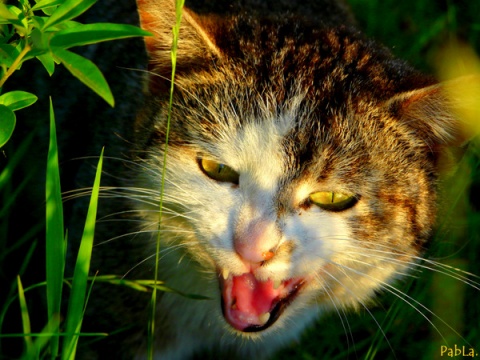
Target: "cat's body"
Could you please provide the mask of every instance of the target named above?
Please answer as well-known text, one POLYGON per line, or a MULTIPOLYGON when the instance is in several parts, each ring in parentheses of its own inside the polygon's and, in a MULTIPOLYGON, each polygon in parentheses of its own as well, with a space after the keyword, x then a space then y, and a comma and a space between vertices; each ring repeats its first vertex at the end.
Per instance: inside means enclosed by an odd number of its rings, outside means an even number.
MULTIPOLYGON (((444 89, 363 36, 355 27, 343 4, 337 7, 334 1, 316 1, 305 11, 283 2, 266 10, 254 7, 254 1, 212 15, 207 11, 184 11, 181 30, 166 165, 162 220, 160 226, 159 279, 180 292, 205 296, 209 300, 198 300, 172 293, 158 293, 156 316, 155 355, 161 359, 186 359, 203 350, 256 358, 267 357, 296 338, 325 310, 366 307, 376 291, 386 288, 418 261, 435 223, 439 156, 450 145, 458 145, 464 141, 444 89)), ((173 0, 139 1, 142 25, 155 35, 147 41, 150 64, 144 104, 137 117, 130 152, 118 186, 103 192, 120 198, 119 205, 111 205, 104 215, 116 214, 122 218, 121 224, 105 221, 97 237, 92 270, 133 279, 152 279, 154 270, 169 96, 171 29, 174 23, 173 0)), ((88 309, 96 320, 85 329, 110 332, 126 328, 124 332, 103 341, 87 355, 144 358, 146 353, 149 294, 118 286, 98 285, 93 292, 88 309)))

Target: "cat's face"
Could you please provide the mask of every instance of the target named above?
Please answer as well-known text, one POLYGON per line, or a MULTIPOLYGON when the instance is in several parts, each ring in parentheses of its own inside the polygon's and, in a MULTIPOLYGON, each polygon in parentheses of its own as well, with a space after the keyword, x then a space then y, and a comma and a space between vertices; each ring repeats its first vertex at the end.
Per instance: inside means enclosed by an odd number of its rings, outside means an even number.
MULTIPOLYGON (((165 220, 165 227, 178 226, 175 237, 163 239, 171 246, 183 241, 187 243, 188 255, 210 271, 218 274, 225 318, 235 328, 242 331, 261 330, 307 301, 340 306, 364 303, 374 290, 386 286, 392 277, 404 272, 417 255, 432 226, 434 216, 435 196, 432 169, 424 145, 409 140, 407 132, 399 128, 388 128, 375 112, 335 114, 327 120, 331 125, 312 130, 308 124, 318 120, 319 115, 302 108, 310 105, 292 98, 292 108, 276 111, 263 104, 263 113, 249 114, 251 104, 237 105, 235 110, 229 107, 230 99, 200 98, 197 87, 188 106, 175 107, 181 114, 172 118, 172 139, 176 136, 175 122, 194 117, 216 119, 215 135, 200 127, 181 134, 184 144, 172 142, 168 150, 165 202, 166 213, 177 212, 179 219, 165 220), (378 128, 373 132, 369 122, 374 122, 378 128), (182 239, 182 231, 190 234, 182 239)), ((152 169, 161 169, 162 148, 149 148, 153 156, 152 169)), ((160 189, 160 177, 148 175, 148 188, 160 189)), ((259 106, 265 94, 250 95, 248 100, 259 106)), ((232 89, 236 95, 243 89, 232 89)), ((195 128, 198 122, 188 125, 195 128)))
MULTIPOLYGON (((185 44, 185 56, 180 50, 166 160, 162 243, 167 247, 181 247, 190 261, 197 262, 206 277, 217 277, 218 287, 212 295, 230 328, 246 335, 270 330, 285 324, 310 305, 339 308, 364 306, 376 290, 389 289, 393 279, 407 272, 411 264, 417 261, 430 234, 435 220, 438 151, 445 143, 460 141, 445 124, 451 120, 444 105, 438 105, 443 96, 437 86, 421 88, 431 82, 346 28, 336 31, 323 30, 307 25, 303 28, 293 27, 287 20, 279 26, 241 18, 219 26, 221 35, 188 14, 185 33, 192 32, 201 56, 185 44), (240 30, 244 32, 227 43, 223 39, 240 30)), ((140 186, 160 191, 168 104, 168 95, 160 90, 166 86, 159 77, 151 76, 150 107, 139 117, 138 130, 150 140, 142 143, 143 161, 149 170, 137 176, 140 186)), ((167 77, 169 66, 161 58, 168 47, 159 41, 148 45, 153 59, 152 72, 167 77)), ((147 211, 145 216, 155 229, 159 214, 147 211)), ((151 28, 161 40, 164 29, 151 28)))

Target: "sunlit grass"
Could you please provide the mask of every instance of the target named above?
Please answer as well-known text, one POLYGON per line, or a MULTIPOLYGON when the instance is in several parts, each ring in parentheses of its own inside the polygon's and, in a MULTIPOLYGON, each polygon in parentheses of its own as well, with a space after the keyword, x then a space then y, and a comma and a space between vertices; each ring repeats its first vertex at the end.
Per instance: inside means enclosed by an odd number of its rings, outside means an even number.
POLYGON ((65 325, 66 336, 64 342, 62 354, 62 359, 74 359, 81 330, 85 308, 87 306, 88 282, 94 237, 100 187, 100 182, 103 163, 103 149, 99 159, 85 224, 85 225, 76 261, 74 272, 65 325))
MULTIPOLYGON (((52 102, 50 100, 50 140, 47 164, 46 189, 46 284, 48 315, 48 319, 58 319, 61 312, 62 293, 66 251, 66 243, 63 216, 63 207, 60 182, 60 177, 58 159, 58 150, 56 133, 55 120, 52 102)), ((59 341, 58 336, 52 336, 51 341, 51 348, 52 356, 56 357, 58 353, 59 341)), ((50 323, 51 327, 50 332, 58 331, 60 324, 50 323)))
MULTIPOLYGON (((62 359, 74 359, 78 338, 81 334, 81 325, 86 304, 87 286, 89 267, 93 242, 103 157, 103 151, 100 156, 90 202, 84 231, 77 259, 74 276, 71 281, 64 278, 64 272, 66 256, 66 241, 64 233, 62 202, 58 158, 58 150, 53 105, 50 103, 50 144, 47 165, 46 196, 46 281, 30 288, 41 287, 46 288, 47 310, 47 317, 48 321, 43 331, 37 335, 32 332, 26 297, 26 292, 23 287, 20 276, 17 276, 17 294, 14 295, 14 285, 10 290, 9 295, 0 315, 0 329, 4 328, 5 315, 14 301, 18 299, 20 307, 20 312, 23 334, 8 334, 0 333, 0 337, 24 337, 24 359, 39 359, 46 357, 57 358, 62 344, 62 359), (63 286, 65 282, 71 283, 68 311, 65 320, 65 332, 60 332, 61 322, 61 307, 64 296, 63 286), (45 347, 49 349, 44 352, 45 347)), ((36 243, 33 242, 29 252, 25 256, 23 268, 27 266, 36 243)), ((8 177, 4 175, 2 179, 8 177)))
MULTIPOLYGON (((170 90, 169 97, 169 104, 165 139, 163 161, 162 178, 161 183, 159 207, 158 226, 158 233, 156 241, 154 284, 158 282, 159 271, 160 251, 162 219, 163 211, 163 200, 165 184, 165 180, 167 161, 167 157, 169 142, 169 135, 172 111, 175 79, 177 58, 178 43, 180 32, 180 25, 182 17, 185 0, 175 0, 175 23, 172 30, 173 37, 171 51, 171 61, 172 65, 170 90)), ((154 287, 152 293, 150 304, 150 312, 148 328, 147 350, 148 358, 153 360, 154 352, 154 341, 156 321, 155 322, 157 306, 157 287, 154 287)))

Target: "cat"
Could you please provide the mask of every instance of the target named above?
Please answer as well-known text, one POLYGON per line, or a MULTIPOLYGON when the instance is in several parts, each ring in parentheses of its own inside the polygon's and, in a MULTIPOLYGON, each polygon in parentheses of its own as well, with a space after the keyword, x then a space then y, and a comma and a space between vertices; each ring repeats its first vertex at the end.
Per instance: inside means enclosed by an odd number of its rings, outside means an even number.
MULTIPOLYGON (((459 103, 448 94, 464 84, 461 80, 441 84, 396 58, 384 47, 367 38, 358 30, 345 2, 324 0, 303 3, 258 1, 226 2, 214 11, 206 4, 187 3, 183 10, 176 62, 171 121, 167 123, 172 69, 171 50, 175 13, 174 0, 137 0, 141 26, 154 35, 144 39, 149 59, 142 104, 134 122, 128 158, 117 187, 102 189, 111 204, 103 220, 115 213, 123 218, 121 224, 105 221, 97 236, 92 268, 102 274, 121 274, 127 279, 153 279, 158 235, 160 242, 158 278, 177 291, 209 298, 200 300, 170 292, 158 292, 155 314, 154 357, 160 359, 188 359, 205 350, 222 356, 265 359, 300 336, 321 314, 338 309, 360 309, 367 306, 378 291, 389 288, 416 264, 427 246, 435 225, 440 167, 450 148, 464 145, 470 137, 455 114, 459 103), (159 205, 163 190, 161 223, 159 224, 159 205)), ((86 312, 95 319, 84 329, 119 333, 101 341, 79 357, 146 358, 149 294, 119 286, 95 285, 86 312)))

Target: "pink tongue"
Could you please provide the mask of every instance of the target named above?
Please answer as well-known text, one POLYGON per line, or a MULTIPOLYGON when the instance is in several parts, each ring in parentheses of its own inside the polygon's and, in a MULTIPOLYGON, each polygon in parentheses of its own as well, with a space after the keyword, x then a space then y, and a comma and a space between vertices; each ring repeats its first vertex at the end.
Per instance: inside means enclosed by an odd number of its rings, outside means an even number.
POLYGON ((278 291, 273 289, 273 282, 269 280, 265 282, 259 282, 251 273, 247 273, 240 276, 233 277, 232 298, 236 299, 236 306, 239 311, 260 315, 271 310, 272 301, 278 296, 278 291))
POLYGON ((279 297, 280 289, 274 290, 272 280, 261 282, 256 279, 252 273, 246 273, 239 276, 235 276, 226 283, 224 289, 225 311, 225 317, 230 324, 237 329, 242 330, 252 325, 264 325, 265 319, 259 319, 260 316, 270 311, 275 300, 279 297))

